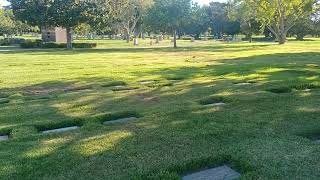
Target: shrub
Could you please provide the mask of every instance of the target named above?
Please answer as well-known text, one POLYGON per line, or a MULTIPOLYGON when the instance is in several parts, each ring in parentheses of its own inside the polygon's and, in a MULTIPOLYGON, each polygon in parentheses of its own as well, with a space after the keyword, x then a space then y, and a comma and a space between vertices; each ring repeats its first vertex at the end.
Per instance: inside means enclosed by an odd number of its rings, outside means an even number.
POLYGON ((182 40, 191 40, 193 38, 191 37, 182 37, 182 40))
MULTIPOLYGON (((95 43, 72 43, 73 47, 76 48, 93 48, 97 47, 97 44, 95 43)), ((67 44, 66 46, 66 43, 44 43, 43 46, 43 48, 66 48, 67 44)))
POLYGON ((41 40, 38 40, 34 41, 27 41, 23 43, 20 44, 20 47, 23 48, 41 48, 42 46, 42 41, 41 40))
POLYGON ((21 44, 26 42, 26 40, 22 38, 6 38, 1 40, 0 41, 0 46, 7 46, 17 44, 21 44))
POLYGON ((73 47, 76 48, 93 48, 97 47, 97 43, 73 43, 73 47))
POLYGON ((57 43, 50 42, 46 43, 43 43, 42 46, 44 48, 66 48, 66 44, 64 43, 57 43))

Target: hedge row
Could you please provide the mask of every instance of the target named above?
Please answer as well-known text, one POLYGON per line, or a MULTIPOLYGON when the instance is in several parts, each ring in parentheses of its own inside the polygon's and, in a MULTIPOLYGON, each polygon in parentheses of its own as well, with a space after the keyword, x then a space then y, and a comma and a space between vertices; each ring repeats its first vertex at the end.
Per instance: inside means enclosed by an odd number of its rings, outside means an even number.
MULTIPOLYGON (((38 40, 36 41, 28 41, 24 43, 21 43, 20 46, 22 48, 66 48, 66 43, 42 43, 42 41, 38 40)), ((95 43, 72 43, 74 49, 75 48, 93 48, 97 47, 97 44, 95 43)))

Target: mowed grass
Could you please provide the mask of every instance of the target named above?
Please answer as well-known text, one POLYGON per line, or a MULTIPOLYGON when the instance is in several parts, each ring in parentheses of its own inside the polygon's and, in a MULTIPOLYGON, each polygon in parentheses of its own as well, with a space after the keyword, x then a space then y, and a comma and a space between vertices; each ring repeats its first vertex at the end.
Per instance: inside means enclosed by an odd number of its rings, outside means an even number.
POLYGON ((212 41, 191 43, 187 41, 179 41, 180 48, 174 49, 166 47, 171 43, 167 41, 159 45, 149 46, 147 40, 136 49, 122 41, 103 41, 99 49, 69 51, 63 50, 25 50, 6 48, 0 52, 0 134, 10 134, 10 140, 0 142, 0 179, 179 179, 182 175, 204 168, 227 164, 242 174, 240 179, 320 179, 320 145, 313 142, 312 138, 320 135, 320 88, 320 39, 312 41, 298 42, 292 41, 282 46, 272 43, 235 43, 226 44, 212 41), (42 134, 38 131, 75 125, 82 128, 61 134, 42 134), (126 116, 138 116, 140 118, 127 123, 103 125, 103 121, 126 116), (215 99, 225 102, 224 106, 203 106, 204 102, 212 103, 215 99), (115 90, 113 86, 126 86, 124 90, 115 90))

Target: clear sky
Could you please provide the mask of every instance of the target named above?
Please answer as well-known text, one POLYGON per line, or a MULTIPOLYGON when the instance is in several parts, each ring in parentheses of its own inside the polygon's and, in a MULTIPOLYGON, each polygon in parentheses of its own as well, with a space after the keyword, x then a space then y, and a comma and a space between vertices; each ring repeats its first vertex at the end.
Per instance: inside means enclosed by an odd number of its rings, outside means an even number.
MULTIPOLYGON (((209 4, 209 2, 214 1, 224 2, 227 0, 195 0, 193 1, 197 2, 202 5, 203 4, 209 4)), ((0 0, 0 4, 2 5, 6 5, 9 3, 5 0, 0 0)))

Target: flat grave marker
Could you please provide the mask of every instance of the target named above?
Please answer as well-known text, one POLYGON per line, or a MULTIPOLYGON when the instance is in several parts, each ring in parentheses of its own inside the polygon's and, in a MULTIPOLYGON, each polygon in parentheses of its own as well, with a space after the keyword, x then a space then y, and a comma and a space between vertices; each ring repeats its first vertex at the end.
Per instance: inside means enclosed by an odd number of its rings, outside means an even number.
POLYGON ((110 120, 103 122, 104 125, 118 123, 125 123, 131 121, 139 119, 136 117, 124 117, 126 118, 122 118, 111 120, 110 120))
POLYGON ((73 130, 80 128, 80 126, 71 126, 69 127, 59 128, 53 129, 42 131, 40 132, 43 134, 57 133, 61 133, 73 130))
POLYGON ((147 80, 143 81, 138 82, 142 85, 147 85, 155 83, 157 81, 151 80, 147 80))
POLYGON ((240 174, 229 167, 225 165, 218 167, 201 171, 190 174, 182 177, 182 180, 232 180, 240 178, 241 175, 240 174))
POLYGON ((206 107, 220 106, 223 106, 227 104, 223 102, 217 102, 219 103, 214 103, 203 105, 206 107))
POLYGON ((9 135, 0 135, 0 141, 5 141, 9 139, 9 135))

